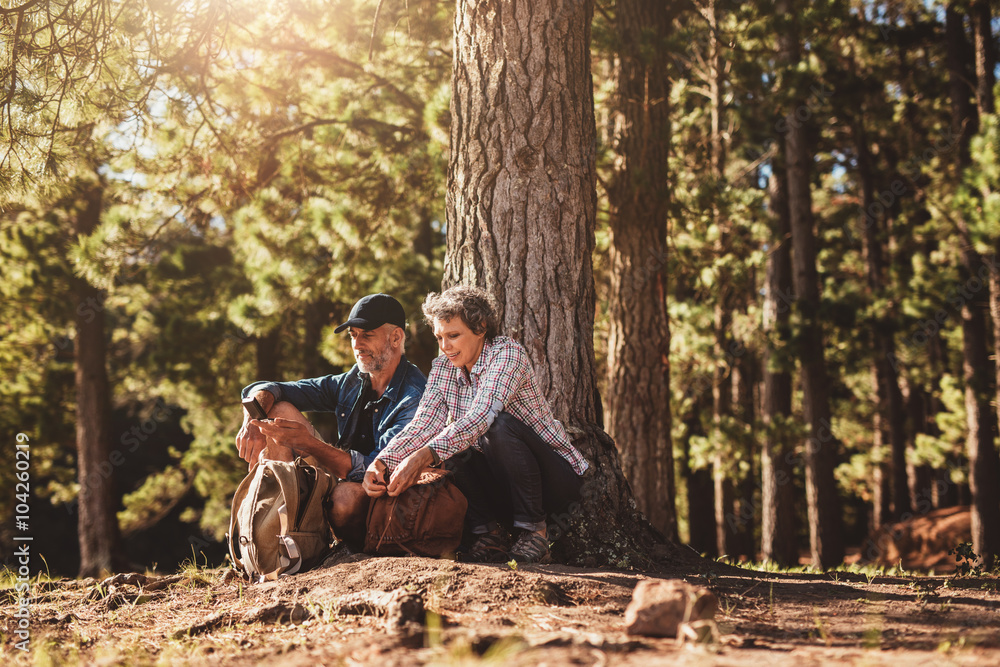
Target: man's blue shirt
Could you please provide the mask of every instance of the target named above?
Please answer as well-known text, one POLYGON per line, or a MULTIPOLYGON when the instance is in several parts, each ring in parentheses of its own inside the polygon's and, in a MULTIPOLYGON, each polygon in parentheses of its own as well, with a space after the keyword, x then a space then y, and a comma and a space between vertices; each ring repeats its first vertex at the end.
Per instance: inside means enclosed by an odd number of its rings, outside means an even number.
MULTIPOLYGON (((351 415, 360 396, 364 383, 363 375, 356 364, 347 373, 287 382, 259 381, 249 385, 242 390, 243 399, 260 390, 268 390, 277 401, 287 401, 302 412, 336 412, 340 442, 348 442, 350 434, 346 433, 351 415)), ((348 450, 352 460, 352 468, 346 479, 360 482, 367 467, 397 433, 411 421, 415 414, 426 383, 425 375, 403 356, 379 403, 379 408, 373 415, 373 432, 376 443, 374 450, 366 456, 354 450, 348 450)))

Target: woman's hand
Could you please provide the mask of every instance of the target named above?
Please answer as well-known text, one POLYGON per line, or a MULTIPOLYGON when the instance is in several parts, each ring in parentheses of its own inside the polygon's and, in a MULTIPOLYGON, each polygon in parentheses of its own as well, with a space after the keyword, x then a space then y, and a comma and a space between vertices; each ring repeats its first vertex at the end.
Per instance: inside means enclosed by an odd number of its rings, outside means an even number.
POLYGON ((392 474, 387 488, 389 496, 397 496, 416 483, 421 473, 432 464, 434 458, 429 447, 425 446, 412 453, 404 459, 392 474))
POLYGON ((369 466, 366 471, 362 483, 362 487, 369 497, 378 497, 384 495, 387 489, 388 468, 382 461, 375 459, 369 466))

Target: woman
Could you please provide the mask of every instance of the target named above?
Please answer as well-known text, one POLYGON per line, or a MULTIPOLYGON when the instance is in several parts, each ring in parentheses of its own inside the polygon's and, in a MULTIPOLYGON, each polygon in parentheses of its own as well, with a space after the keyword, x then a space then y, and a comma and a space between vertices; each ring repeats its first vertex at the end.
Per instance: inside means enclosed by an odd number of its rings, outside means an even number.
POLYGON ((414 484, 424 468, 445 462, 470 503, 466 521, 476 538, 466 557, 475 562, 500 562, 512 558, 520 562, 542 562, 550 556, 545 515, 560 511, 578 497, 587 462, 575 448, 538 389, 525 349, 512 339, 498 335, 498 319, 485 292, 475 287, 455 286, 440 294, 432 293, 426 299, 422 309, 443 353, 435 360, 415 418, 387 446, 368 468, 362 484, 369 496, 398 495, 414 484), (509 549, 506 534, 497 520, 509 520, 520 535, 509 549))

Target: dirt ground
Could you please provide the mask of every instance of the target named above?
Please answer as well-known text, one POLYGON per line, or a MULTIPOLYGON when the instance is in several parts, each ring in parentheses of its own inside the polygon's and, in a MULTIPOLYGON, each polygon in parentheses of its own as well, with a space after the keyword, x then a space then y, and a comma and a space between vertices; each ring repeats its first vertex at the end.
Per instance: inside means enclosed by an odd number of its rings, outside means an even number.
POLYGON ((376 558, 354 555, 326 567, 267 583, 249 584, 224 569, 193 569, 171 576, 120 575, 105 582, 69 580, 36 583, 30 605, 30 651, 16 650, 14 591, 8 590, 0 608, 1 664, 78 664, 449 665, 479 662, 524 665, 823 665, 827 664, 1000 665, 1000 597, 997 578, 869 576, 855 573, 779 574, 741 570, 706 560, 644 572, 584 569, 558 565, 476 565, 420 558, 376 558), (719 599, 716 638, 701 645, 625 634, 623 614, 637 582, 644 578, 682 579, 713 590, 719 599))

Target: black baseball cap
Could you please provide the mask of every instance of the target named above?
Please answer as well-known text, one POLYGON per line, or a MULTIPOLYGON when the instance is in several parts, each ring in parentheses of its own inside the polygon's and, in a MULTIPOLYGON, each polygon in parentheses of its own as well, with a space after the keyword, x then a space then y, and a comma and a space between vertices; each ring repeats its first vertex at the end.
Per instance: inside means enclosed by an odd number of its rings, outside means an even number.
POLYGON ((366 330, 373 330, 385 324, 393 324, 400 327, 405 327, 405 313, 400 303, 390 295, 380 293, 365 296, 358 300, 350 312, 349 319, 334 330, 337 334, 350 327, 360 328, 366 330))

